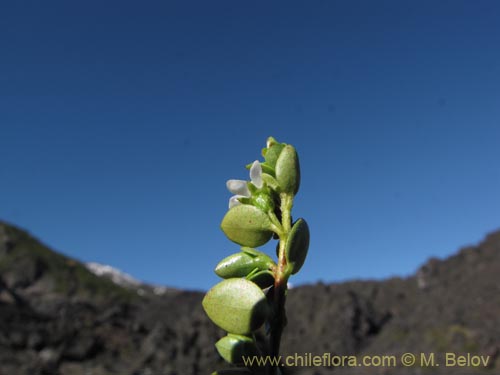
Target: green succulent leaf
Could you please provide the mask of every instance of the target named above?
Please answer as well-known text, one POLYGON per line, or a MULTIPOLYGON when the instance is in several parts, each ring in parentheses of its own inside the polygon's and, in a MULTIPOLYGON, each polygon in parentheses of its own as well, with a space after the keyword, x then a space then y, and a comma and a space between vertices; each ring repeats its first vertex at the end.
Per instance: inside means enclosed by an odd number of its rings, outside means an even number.
POLYGON ((244 335, 253 332, 261 326, 270 314, 270 309, 263 291, 254 283, 243 278, 233 278, 224 280, 213 287, 205 296, 202 302, 203 307, 209 318, 219 327, 231 333, 244 335))
POLYGON ((276 164, 281 152, 285 148, 285 144, 281 143, 273 143, 267 150, 264 156, 265 160, 265 163, 270 167, 274 169, 275 169, 276 164))
POLYGON ((290 145, 286 145, 281 152, 276 163, 276 179, 280 187, 280 191, 289 194, 295 194, 298 192, 300 184, 300 167, 297 153, 294 147, 290 145))
POLYGON ((247 247, 243 247, 241 252, 233 254, 223 259, 215 268, 215 272, 218 276, 223 278, 246 277, 251 272, 255 270, 269 270, 275 263, 269 256, 259 251, 247 247), (244 249, 251 249, 253 252, 246 251, 244 249))
POLYGON ((294 224, 289 234, 288 241, 286 245, 285 252, 287 263, 292 266, 292 274, 296 274, 300 269, 304 263, 308 252, 310 235, 309 230, 307 223, 304 219, 300 218, 294 224))
POLYGON ((270 167, 269 165, 264 162, 265 163, 261 163, 261 165, 263 173, 265 173, 273 176, 275 175, 275 171, 274 168, 270 167))
MULTIPOLYGON (((276 180, 272 175, 267 172, 266 172, 262 174, 262 179, 267 186, 273 190, 278 190, 279 186, 278 182, 276 180)), ((274 170, 273 173, 274 175, 274 170)))
POLYGON ((216 371, 211 374, 212 375, 244 375, 253 374, 251 370, 244 368, 235 368, 233 369, 228 369, 216 371))
POLYGON ((258 353, 256 345, 253 339, 249 337, 241 335, 233 334, 229 333, 228 335, 220 339, 215 345, 217 350, 223 359, 228 362, 234 364, 239 364, 243 362, 243 356, 248 357, 257 355, 258 353))
POLYGON ((273 285, 275 281, 274 277, 272 272, 265 270, 263 271, 255 272, 247 276, 247 279, 253 282, 257 285, 262 289, 265 289, 273 285))
POLYGON ((276 144, 280 143, 274 138, 275 137, 269 136, 266 142, 267 149, 268 148, 269 148, 275 144, 276 144))
POLYGON ((221 228, 228 238, 232 241, 242 246, 257 247, 263 245, 269 241, 272 236, 272 225, 266 213, 258 208, 247 204, 243 204, 231 208, 226 214, 221 223, 221 228))
POLYGON ((241 249, 241 251, 253 257, 262 256, 267 256, 266 254, 254 248, 246 246, 242 246, 241 249))
MULTIPOLYGON (((263 173, 267 173, 274 176, 275 172, 274 168, 269 166, 269 165, 264 162, 263 162, 259 164, 261 164, 262 171, 263 173)), ((246 169, 250 170, 250 167, 251 169, 253 163, 250 163, 245 166, 246 169)))
POLYGON ((262 211, 267 212, 271 210, 274 210, 274 202, 269 193, 265 192, 256 192, 258 193, 252 195, 251 200, 252 204, 257 207, 261 209, 262 211))

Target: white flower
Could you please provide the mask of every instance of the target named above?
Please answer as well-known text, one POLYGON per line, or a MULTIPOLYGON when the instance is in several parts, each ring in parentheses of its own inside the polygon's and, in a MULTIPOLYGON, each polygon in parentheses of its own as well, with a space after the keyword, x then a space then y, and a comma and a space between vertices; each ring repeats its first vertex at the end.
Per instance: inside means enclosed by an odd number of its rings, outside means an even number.
MULTIPOLYGON (((249 190, 247 185, 247 181, 241 180, 228 180, 226 184, 228 189, 233 195, 229 200, 229 208, 231 208, 242 203, 237 199, 242 198, 250 198, 251 196, 250 190, 249 190)), ((263 187, 262 174, 262 168, 259 161, 257 160, 253 162, 253 163, 250 169, 250 176, 251 182, 256 188, 260 189, 263 187)))
POLYGON ((251 181, 253 185, 260 189, 263 187, 262 174, 262 168, 260 163, 257 159, 256 161, 254 161, 250 169, 250 175, 251 181))

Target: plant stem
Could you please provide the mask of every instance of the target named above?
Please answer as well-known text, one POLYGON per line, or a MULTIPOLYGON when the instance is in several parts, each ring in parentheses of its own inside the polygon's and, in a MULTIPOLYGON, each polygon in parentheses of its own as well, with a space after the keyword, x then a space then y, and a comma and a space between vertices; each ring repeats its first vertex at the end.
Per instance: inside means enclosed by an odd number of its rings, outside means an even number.
POLYGON ((273 301, 274 307, 274 316, 271 324, 270 343, 270 354, 272 358, 278 358, 280 349, 281 338, 286 321, 285 305, 288 279, 291 274, 287 266, 287 261, 285 252, 289 234, 291 229, 291 211, 293 204, 293 196, 286 194, 280 194, 281 201, 282 231, 280 238, 278 254, 278 261, 275 274, 274 295, 273 301))
MULTIPOLYGON (((274 313, 271 331, 271 356, 276 358, 279 354, 281 337, 285 323, 285 304, 287 285, 287 281, 283 274, 284 269, 286 265, 286 258, 280 258, 277 265, 275 278, 273 302, 274 306, 274 313)), ((280 241, 280 254, 282 246, 283 241, 280 241)))
POLYGON ((272 210, 271 209, 268 213, 268 217, 270 218, 271 222, 274 226, 274 230, 273 230, 278 236, 282 235, 283 231, 283 227, 281 223, 272 210))

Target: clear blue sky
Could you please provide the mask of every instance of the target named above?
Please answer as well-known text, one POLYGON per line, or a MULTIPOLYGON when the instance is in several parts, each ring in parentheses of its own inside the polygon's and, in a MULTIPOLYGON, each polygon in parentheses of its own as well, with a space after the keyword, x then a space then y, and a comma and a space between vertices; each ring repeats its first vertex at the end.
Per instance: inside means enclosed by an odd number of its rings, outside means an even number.
POLYGON ((239 250, 218 229, 230 196, 224 185, 227 179, 248 177, 244 165, 259 158, 268 135, 296 146, 301 159, 303 178, 293 217, 306 217, 312 230, 310 254, 300 274, 291 280, 294 284, 411 274, 430 256, 446 257, 463 245, 477 243, 485 234, 500 227, 500 3, 496 1, 313 1, 309 2, 177 1, 121 1, 5 1, 0 8, 0 218, 25 228, 53 248, 84 261, 95 261, 113 265, 142 280, 176 287, 206 289, 218 281, 212 269, 220 259, 239 250))

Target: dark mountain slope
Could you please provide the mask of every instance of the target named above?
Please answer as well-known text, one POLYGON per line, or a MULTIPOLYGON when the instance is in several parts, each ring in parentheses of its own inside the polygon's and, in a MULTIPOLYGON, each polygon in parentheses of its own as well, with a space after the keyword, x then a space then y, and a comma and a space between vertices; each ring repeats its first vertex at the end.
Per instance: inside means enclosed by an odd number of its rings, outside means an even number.
MULTIPOLYGON (((292 290, 288 299, 289 327, 285 334, 285 351, 290 352, 310 352, 318 354, 329 352, 340 354, 377 355, 412 353, 418 355, 422 353, 435 353, 436 358, 443 358, 446 352, 490 355, 489 369, 457 368, 438 368, 426 369, 427 373, 446 374, 500 373, 500 231, 488 236, 479 246, 465 248, 446 260, 431 259, 419 269, 416 275, 405 279, 395 278, 379 282, 351 282, 339 284, 306 286, 292 290)), ((386 374, 420 373, 413 367, 408 369, 384 370, 386 374)), ((358 369, 354 370, 344 369, 345 373, 368 374, 375 373, 373 368, 358 369)))

